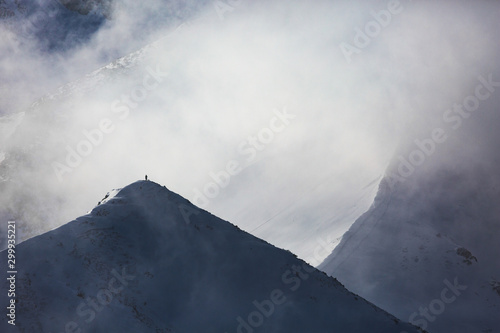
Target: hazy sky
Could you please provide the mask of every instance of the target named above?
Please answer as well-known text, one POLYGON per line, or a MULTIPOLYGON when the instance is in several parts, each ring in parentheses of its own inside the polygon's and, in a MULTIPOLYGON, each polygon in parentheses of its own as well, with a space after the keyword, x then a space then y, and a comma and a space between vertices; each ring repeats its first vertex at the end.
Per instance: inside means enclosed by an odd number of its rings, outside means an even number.
MULTIPOLYGON (((16 41, 4 27, 2 33, 0 72, 0 114, 7 115, 22 112, 43 93, 55 94, 55 100, 42 103, 36 116, 26 115, 16 134, 0 143, 16 170, 5 171, 11 185, 2 194, 2 205, 44 207, 44 211, 25 212, 25 223, 42 223, 45 230, 54 227, 90 210, 108 191, 142 178, 146 175, 216 215, 280 247, 284 247, 315 264, 329 253, 317 250, 324 241, 332 243, 370 206, 381 178, 396 152, 411 151, 414 140, 429 137, 433 129, 442 125, 445 111, 474 92, 479 76, 500 81, 497 70, 499 5, 494 2, 443 1, 438 4, 420 1, 217 1, 198 6, 193 1, 185 5, 187 14, 161 17, 155 12, 167 2, 158 0, 140 4, 128 0, 115 8, 111 20, 105 22, 87 41, 63 50, 45 50, 33 38, 16 41), (79 81, 71 94, 57 97, 57 87, 100 68, 117 55, 125 55, 158 38, 156 44, 140 55, 142 60, 129 63, 127 58, 79 81), (86 152, 78 157, 68 157, 70 151, 86 152), (23 193, 36 193, 27 199, 23 193)), ((7 136, 16 122, 0 125, 1 137, 7 136)))

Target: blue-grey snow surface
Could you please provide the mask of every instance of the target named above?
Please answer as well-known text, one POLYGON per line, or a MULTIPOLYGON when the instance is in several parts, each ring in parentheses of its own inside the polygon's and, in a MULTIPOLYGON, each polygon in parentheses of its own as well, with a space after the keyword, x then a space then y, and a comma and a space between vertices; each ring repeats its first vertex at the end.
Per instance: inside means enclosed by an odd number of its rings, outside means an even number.
MULTIPOLYGON (((404 323, 347 290, 336 280, 306 264, 291 253, 277 248, 194 206, 190 202, 154 182, 138 181, 120 190, 111 191, 90 213, 49 232, 30 239, 18 245, 16 251, 18 270, 16 281, 16 327, 7 324, 7 316, 2 315, 1 332, 187 332, 287 332, 307 333, 348 332, 417 332, 416 328, 404 323)), ((7 284, 3 275, 1 302, 5 313, 7 284)), ((7 254, 4 250, 0 255, 3 261, 7 254)))
POLYGON ((371 209, 358 219, 344 236, 339 245, 318 268, 339 279, 346 287, 401 319, 412 323, 432 333, 500 333, 500 266, 498 261, 500 228, 499 220, 500 216, 498 172, 485 172, 478 168, 473 171, 440 170, 430 174, 418 175, 394 186, 391 191, 387 178, 383 180, 375 202, 371 209))

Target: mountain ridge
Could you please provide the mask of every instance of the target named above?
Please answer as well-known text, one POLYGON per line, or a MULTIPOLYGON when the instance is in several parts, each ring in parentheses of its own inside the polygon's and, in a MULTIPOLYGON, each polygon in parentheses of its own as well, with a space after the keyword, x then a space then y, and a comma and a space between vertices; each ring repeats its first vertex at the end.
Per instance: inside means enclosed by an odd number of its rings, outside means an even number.
MULTIPOLYGON (((89 213, 49 232, 32 238, 17 245, 16 255, 20 269, 17 278, 17 327, 23 332, 84 332, 88 331, 111 332, 141 331, 172 332, 329 332, 334 331, 357 332, 369 329, 374 332, 417 332, 414 328, 348 291, 336 280, 310 266, 288 251, 281 250, 198 208, 182 197, 151 181, 138 181, 120 190, 113 190, 89 213)), ((6 297, 2 290, 2 303, 6 297)))
POLYGON ((495 259, 498 249, 494 239, 499 235, 497 202, 500 195, 495 185, 495 179, 479 169, 446 170, 442 167, 431 174, 420 174, 391 188, 387 179, 383 180, 373 206, 353 224, 340 243, 318 268, 339 279, 350 290, 365 297, 370 301, 400 318, 432 332, 498 332, 499 324, 497 313, 500 302, 496 288, 500 271, 495 259), (450 284, 463 286, 452 302, 447 302, 446 294, 450 284), (432 310, 428 317, 424 315, 426 310, 432 310))

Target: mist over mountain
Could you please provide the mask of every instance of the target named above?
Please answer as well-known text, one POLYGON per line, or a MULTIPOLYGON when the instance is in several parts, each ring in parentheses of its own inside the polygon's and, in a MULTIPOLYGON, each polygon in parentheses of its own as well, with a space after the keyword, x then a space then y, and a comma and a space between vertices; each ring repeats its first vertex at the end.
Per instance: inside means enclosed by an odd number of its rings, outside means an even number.
POLYGON ((165 30, 174 29, 181 24, 196 17, 209 1, 185 1, 153 0, 146 3, 128 0, 124 1, 48 0, 5 0, 0 2, 0 55, 2 79, 0 86, 0 115, 24 111, 34 102, 46 94, 54 92, 58 87, 81 77, 164 36, 165 30))
POLYGON ((500 160, 498 150, 493 148, 500 140, 500 136, 484 129, 500 124, 499 104, 500 95, 494 91, 489 100, 463 121, 459 127, 456 123, 442 127, 446 140, 440 143, 434 143, 428 138, 404 152, 396 158, 383 179, 372 207, 355 222, 332 253, 318 268, 339 279, 346 287, 400 318, 432 332, 500 332, 500 297, 499 288, 500 266, 497 259, 500 248, 497 240, 500 236, 500 173, 497 166, 500 160), (423 156, 425 160, 414 165, 409 161, 418 161, 416 155, 423 156), (450 283, 459 286, 459 290, 448 287, 450 283))

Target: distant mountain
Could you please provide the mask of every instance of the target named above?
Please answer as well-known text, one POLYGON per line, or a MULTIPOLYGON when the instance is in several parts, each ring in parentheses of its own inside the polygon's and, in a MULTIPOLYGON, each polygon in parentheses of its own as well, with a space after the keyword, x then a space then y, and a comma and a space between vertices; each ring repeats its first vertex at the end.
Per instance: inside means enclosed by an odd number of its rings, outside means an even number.
POLYGON ((371 208, 355 222, 332 253, 318 268, 337 278, 349 289, 403 320, 411 322, 431 332, 480 333, 491 333, 500 332, 500 266, 498 258, 500 251, 500 179, 497 168, 498 160, 492 155, 481 159, 471 159, 473 167, 464 168, 458 158, 455 166, 427 162, 432 166, 424 172, 417 172, 403 182, 392 183, 389 176, 383 180, 374 203, 371 208))
MULTIPOLYGON (((279 249, 196 207, 178 195, 153 182, 139 181, 122 189, 110 192, 90 213, 51 231, 23 242, 16 247, 16 263, 18 270, 15 280, 15 327, 8 324, 9 317, 3 315, 1 331, 40 332, 256 332, 316 333, 339 332, 418 332, 415 328, 396 319, 392 316, 345 289, 339 282, 308 265, 289 252, 279 249)), ((10 283, 3 272, 1 296, 4 312, 8 303, 7 296, 10 283)), ((0 255, 4 259, 7 255, 4 250, 0 255)))
POLYGON ((10 30, 15 33, 16 38, 22 42, 36 42, 40 48, 48 50, 58 50, 71 48, 78 45, 82 42, 88 40, 105 22, 110 13, 109 1, 71 1, 64 0, 60 2, 55 0, 43 0, 39 1, 29 0, 17 0, 15 1, 4 1, 0 2, 0 24, 10 27, 10 30))
POLYGON ((104 16, 109 16, 111 13, 111 7, 114 1, 112 0, 89 0, 85 1, 81 0, 60 0, 60 3, 68 9, 77 12, 82 15, 86 15, 92 12, 97 12, 104 16))
MULTIPOLYGON (((87 41, 102 27, 107 23, 113 22, 117 8, 123 11, 137 12, 137 8, 130 6, 133 2, 126 3, 122 1, 105 0, 12 0, 10 1, 0 1, 0 24, 9 27, 19 41, 23 43, 28 42, 35 42, 38 48, 50 51, 62 51, 76 47, 87 41)), ((134 3, 149 14, 147 18, 136 18, 138 28, 133 30, 127 35, 128 39, 123 41, 123 45, 132 44, 132 40, 138 41, 142 40, 147 42, 147 37, 166 27, 178 25, 192 16, 208 3, 206 0, 198 1, 179 1, 164 0, 160 3, 134 3)))

